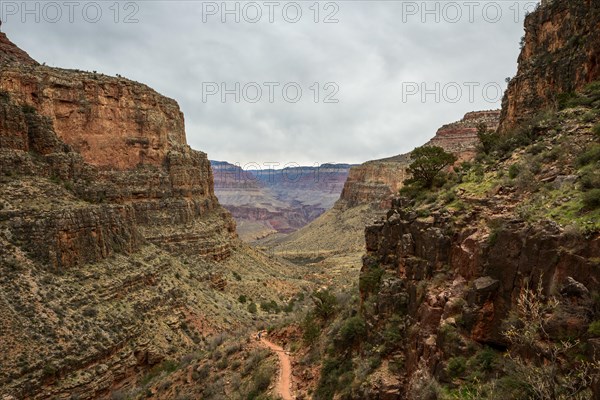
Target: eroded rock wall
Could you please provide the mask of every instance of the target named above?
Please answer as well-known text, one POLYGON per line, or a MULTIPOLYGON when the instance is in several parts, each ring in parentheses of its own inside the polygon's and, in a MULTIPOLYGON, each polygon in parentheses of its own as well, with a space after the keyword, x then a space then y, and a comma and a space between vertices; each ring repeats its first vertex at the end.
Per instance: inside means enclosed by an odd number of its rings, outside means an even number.
POLYGON ((518 220, 504 220, 503 229, 495 232, 476 222, 485 217, 482 211, 475 211, 466 219, 457 224, 449 214, 435 213, 427 218, 420 218, 408 207, 407 199, 396 199, 385 220, 367 227, 365 231, 367 253, 363 259, 362 280, 379 269, 383 272, 381 283, 375 289, 366 285, 360 286, 364 314, 374 330, 382 329, 392 316, 402 316, 410 325, 401 349, 401 356, 405 361, 400 386, 383 390, 406 392, 412 374, 424 366, 434 378, 442 382, 450 382, 445 374, 444 362, 453 356, 457 356, 469 341, 499 349, 505 348, 509 345, 502 333, 506 327, 504 323, 510 311, 515 309, 518 296, 523 288, 536 288, 540 283, 544 295, 562 295, 567 306, 547 322, 547 329, 552 338, 583 335, 590 322, 582 311, 589 306, 589 293, 600 289, 600 275, 597 261, 600 255, 600 236, 596 235, 587 240, 568 234, 551 223, 532 226, 518 220), (573 282, 584 287, 584 292, 570 292, 573 282), (449 336, 450 331, 460 333, 449 336))
POLYGON ((510 82, 503 98, 500 131, 506 131, 547 108, 556 107, 560 95, 579 90, 587 84, 600 79, 600 10, 596 0, 569 1, 563 0, 547 1, 525 19, 525 35, 523 39, 521 53, 518 60, 518 72, 510 82))

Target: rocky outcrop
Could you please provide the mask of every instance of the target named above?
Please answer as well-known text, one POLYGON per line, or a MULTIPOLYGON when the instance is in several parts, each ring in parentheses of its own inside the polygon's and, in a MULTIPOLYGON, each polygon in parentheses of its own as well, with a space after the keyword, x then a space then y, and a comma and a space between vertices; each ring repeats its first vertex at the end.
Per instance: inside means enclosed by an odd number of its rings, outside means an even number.
MULTIPOLYGON (((332 208, 308 225, 281 240, 277 239, 265 242, 276 252, 283 255, 292 254, 358 254, 364 250, 364 226, 374 220, 382 217, 391 206, 392 200, 408 177, 406 170, 411 161, 410 153, 380 160, 370 161, 358 166, 353 166, 350 170, 339 199, 332 208)), ((442 126, 427 144, 442 147, 458 156, 461 161, 473 159, 478 142, 477 129, 481 124, 490 130, 496 130, 500 111, 468 112, 461 121, 442 126)))
POLYGON ((96 261, 110 254, 109 248, 135 250, 139 235, 166 249, 222 259, 229 255, 235 236, 235 224, 229 215, 221 209, 214 192, 211 168, 206 154, 193 150, 186 144, 183 116, 176 102, 160 95, 146 86, 121 78, 113 78, 95 73, 48 68, 27 61, 20 50, 3 37, 4 54, 13 60, 0 70, 0 87, 3 118, 1 123, 0 143, 4 149, 5 167, 17 172, 34 172, 26 154, 31 151, 42 156, 50 168, 42 168, 41 175, 66 183, 74 195, 95 206, 80 207, 76 214, 65 214, 62 210, 26 217, 5 215, 19 234, 44 239, 45 246, 35 247, 35 255, 53 268, 68 268, 79 263, 96 261), (119 225, 125 229, 119 240, 111 239, 109 232, 116 232, 119 225), (212 213, 220 216, 207 225, 201 221, 212 213), (116 209, 96 205, 100 203, 120 204, 116 209), (43 236, 51 233, 53 238, 43 236))
MULTIPOLYGON (((373 204, 381 209, 388 209, 391 205, 391 199, 403 185, 404 180, 408 178, 406 170, 411 161, 410 153, 384 159, 373 161, 351 168, 348 178, 344 186, 340 199, 346 206, 353 207, 362 204, 373 204)), ((477 129, 481 124, 489 130, 497 129, 500 110, 492 110, 467 113, 462 120, 441 127, 436 134, 426 145, 443 147, 446 151, 456 154, 460 161, 472 159, 476 152, 476 148, 479 141, 477 137, 477 129)))
POLYGON ((504 322, 510 311, 515 309, 517 298, 524 287, 536 287, 540 284, 545 295, 562 293, 570 307, 562 310, 562 317, 553 319, 552 331, 558 335, 581 335, 591 321, 581 314, 580 307, 590 302, 589 292, 600 290, 600 275, 598 271, 598 261, 600 254, 600 236, 596 235, 586 241, 566 233, 550 223, 533 226, 517 220, 504 221, 501 229, 492 232, 486 227, 474 223, 485 217, 483 209, 477 210, 459 223, 449 213, 437 212, 426 218, 418 218, 406 199, 396 199, 385 220, 367 227, 365 232, 367 253, 364 258, 361 279, 366 281, 375 274, 382 277, 377 286, 361 284, 361 295, 364 314, 375 330, 384 325, 393 315, 405 317, 413 328, 408 330, 401 352, 405 367, 400 393, 406 393, 406 384, 417 370, 425 365, 432 377, 445 382, 444 361, 461 354, 459 349, 466 346, 465 340, 499 349, 509 346, 502 333, 505 328, 504 322), (457 333, 452 337, 448 336, 449 331, 457 333))
POLYGON ((7 64, 12 64, 17 63, 23 65, 30 65, 34 66, 39 64, 30 57, 27 53, 16 46, 11 42, 3 32, 0 32, 0 65, 5 68, 7 64))
POLYGON ((484 127, 489 131, 495 131, 498 127, 500 114, 500 110, 492 110, 488 111, 468 112, 461 121, 445 125, 439 129, 434 137, 425 145, 442 147, 447 151, 456 155, 460 161, 470 160, 474 158, 479 142, 477 134, 479 127, 484 127))
POLYGON ((574 2, 563 0, 547 1, 525 19, 525 35, 522 42, 522 49, 518 61, 518 73, 510 81, 502 103, 502 113, 500 131, 504 132, 535 115, 543 109, 555 107, 561 96, 581 89, 587 84, 600 78, 600 37, 597 33, 600 29, 600 10, 595 0, 587 0, 574 2))
POLYGON ((410 156, 407 154, 386 159, 371 161, 351 169, 347 180, 341 193, 340 200, 346 203, 347 207, 354 207, 361 204, 368 204, 375 203, 379 208, 384 209, 389 208, 390 204, 389 201, 390 197, 402 187, 404 180, 408 178, 406 169, 410 163, 410 156))

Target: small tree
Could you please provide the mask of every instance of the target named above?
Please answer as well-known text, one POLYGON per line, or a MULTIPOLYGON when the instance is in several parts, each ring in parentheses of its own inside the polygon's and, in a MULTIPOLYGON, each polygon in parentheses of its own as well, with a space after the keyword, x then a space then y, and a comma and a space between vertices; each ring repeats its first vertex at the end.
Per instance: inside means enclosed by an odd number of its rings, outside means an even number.
POLYGON ((316 316, 325 321, 334 315, 337 302, 336 297, 328 290, 323 290, 315 292, 312 296, 312 299, 315 304, 314 313, 315 311, 316 316))
POLYGON ((490 154, 495 148, 497 144, 498 140, 498 136, 493 130, 489 130, 485 124, 482 123, 477 126, 477 135, 480 142, 481 150, 486 154, 490 154))
POLYGON ((453 154, 446 152, 443 148, 436 146, 424 146, 414 149, 411 155, 412 162, 408 168, 408 172, 413 176, 405 183, 417 183, 426 188, 431 188, 435 180, 439 175, 443 169, 454 163, 457 159, 453 154))

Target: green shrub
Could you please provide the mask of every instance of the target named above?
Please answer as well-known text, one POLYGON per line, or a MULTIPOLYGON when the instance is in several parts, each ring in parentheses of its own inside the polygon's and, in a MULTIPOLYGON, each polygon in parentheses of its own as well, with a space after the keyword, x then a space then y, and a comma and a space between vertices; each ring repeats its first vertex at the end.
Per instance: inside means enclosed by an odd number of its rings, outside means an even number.
POLYGON ((596 320, 590 324, 588 329, 588 333, 593 336, 600 336, 600 320, 596 320))
POLYGON ((36 108, 30 105, 23 105, 22 108, 23 113, 28 114, 32 114, 36 113, 36 108))
POLYGON ((580 168, 590 164, 600 161, 600 144, 593 144, 588 150, 578 156, 577 160, 577 164, 580 168))
POLYGON ((316 319, 313 313, 307 313, 303 320, 301 325, 302 331, 302 337, 304 342, 308 345, 312 345, 316 341, 319 336, 320 332, 320 327, 317 323, 316 319))
POLYGON ((405 336, 405 331, 404 318, 398 315, 393 315, 390 319, 385 328, 383 335, 385 343, 385 352, 390 353, 398 348, 402 342, 402 341, 405 336))
POLYGON ((598 123, 592 128, 592 132, 596 137, 600 139, 600 123, 598 123))
POLYGON ((588 111, 582 116, 582 120, 587 123, 591 122, 595 120, 597 115, 596 112, 592 111, 588 111))
POLYGON ((498 354, 492 349, 487 347, 478 352, 474 357, 474 362, 481 371, 487 372, 491 372, 494 368, 495 361, 498 354))
POLYGON ((454 357, 449 360, 446 367, 446 371, 450 377, 459 377, 463 375, 466 370, 467 361, 463 356, 457 356, 459 357, 454 357))
POLYGON ((337 300, 333 294, 328 290, 322 290, 314 293, 313 296, 315 303, 315 307, 314 311, 317 317, 321 318, 322 320, 326 320, 334 315, 337 304, 337 300))
POLYGON ((486 125, 482 123, 482 124, 478 125, 477 130, 477 135, 480 141, 481 151, 485 154, 491 154, 496 148, 500 138, 494 131, 488 130, 486 125))
POLYGON ((239 303, 244 304, 247 302, 247 297, 244 295, 240 295, 238 298, 239 303))
POLYGON ((366 324, 362 316, 358 315, 346 320, 339 333, 338 349, 342 350, 352 348, 361 342, 362 338, 366 336, 367 331, 366 328, 366 324))
POLYGON ((359 290, 363 293, 374 293, 378 291, 380 286, 382 277, 384 272, 382 268, 378 265, 368 269, 360 274, 359 281, 359 290))
POLYGON ((521 169, 520 165, 516 164, 514 164, 510 166, 508 173, 508 175, 510 179, 514 179, 520 174, 521 170, 521 169))
POLYGON ((335 358, 329 358, 324 361, 319 381, 313 397, 316 400, 332 400, 337 391, 346 387, 345 383, 351 383, 351 378, 352 365, 351 360, 335 358))
POLYGON ((554 147, 549 151, 547 151, 542 154, 542 158, 544 162, 548 162, 557 161, 559 158, 562 151, 557 145, 556 147, 554 147))
POLYGON ((586 208, 591 209, 596 209, 600 207, 600 189, 593 189, 583 194, 583 203, 586 208))
POLYGON ((269 301, 271 302, 261 302, 260 306, 261 308, 264 312, 273 313, 278 313, 280 312, 280 308, 278 304, 273 300, 269 301))
POLYGON ((273 367, 263 367, 258 369, 253 376, 251 386, 247 398, 248 400, 252 400, 259 399, 261 394, 265 392, 269 387, 271 383, 271 379, 274 374, 275 376, 275 371, 273 367))
POLYGON ((413 150, 411 156, 412 162, 407 169, 412 177, 405 183, 417 183, 426 188, 431 188, 434 184, 441 173, 445 168, 453 164, 458 159, 453 154, 446 152, 443 148, 436 146, 423 146, 413 150))
POLYGON ((257 305, 253 302, 254 303, 250 303, 247 308, 250 313, 255 314, 257 311, 257 305))
POLYGON ((579 176, 582 190, 600 189, 600 172, 596 170, 596 168, 590 166, 581 170, 579 176))
POLYGON ((242 279, 242 278, 238 273, 234 271, 233 274, 234 278, 238 281, 241 281, 242 279))

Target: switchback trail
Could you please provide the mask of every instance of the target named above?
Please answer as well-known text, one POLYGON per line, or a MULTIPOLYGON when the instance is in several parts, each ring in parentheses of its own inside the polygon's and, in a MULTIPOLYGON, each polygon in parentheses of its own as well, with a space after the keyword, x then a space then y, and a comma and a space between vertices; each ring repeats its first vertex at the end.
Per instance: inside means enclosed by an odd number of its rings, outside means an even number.
POLYGON ((283 400, 294 400, 291 391, 291 364, 290 357, 285 353, 284 349, 277 345, 272 343, 264 338, 261 338, 261 343, 273 351, 276 352, 279 358, 279 364, 280 364, 278 381, 276 387, 277 392, 283 400))

